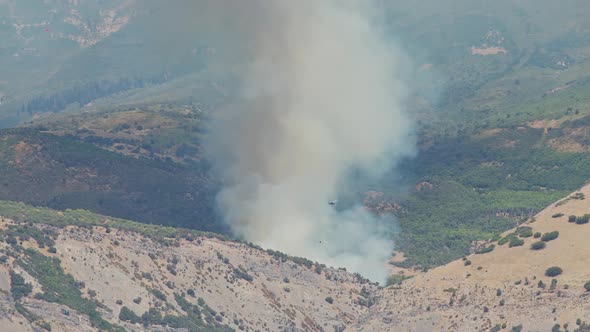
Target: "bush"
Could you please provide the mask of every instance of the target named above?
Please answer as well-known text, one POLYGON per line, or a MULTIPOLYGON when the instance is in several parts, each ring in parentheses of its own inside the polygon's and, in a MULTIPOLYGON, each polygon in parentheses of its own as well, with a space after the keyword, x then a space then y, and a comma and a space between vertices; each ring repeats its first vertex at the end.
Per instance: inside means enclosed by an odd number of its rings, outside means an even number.
POLYGON ((195 292, 192 288, 187 290, 187 294, 192 297, 195 297, 195 292))
POLYGON ((464 261, 464 265, 467 266, 471 265, 473 263, 469 260, 465 260, 467 261, 464 261))
POLYGON ((510 248, 524 245, 524 241, 522 239, 514 238, 510 240, 509 245, 510 248))
POLYGON ((120 311, 119 318, 121 321, 128 321, 134 324, 140 322, 141 318, 130 309, 128 307, 124 306, 123 306, 120 311))
POLYGON ((545 271, 545 275, 548 277, 554 277, 559 275, 562 274, 563 270, 560 267, 554 266, 549 268, 545 271))
POLYGON ((253 281, 253 277, 246 272, 240 269, 236 268, 234 268, 234 275, 238 278, 244 279, 245 280, 249 282, 251 282, 253 281))
POLYGON ((565 215, 562 213, 557 213, 553 215, 552 214, 552 218, 559 218, 565 215))
POLYGON ((32 289, 32 285, 29 283, 25 283, 24 279, 21 275, 14 272, 15 271, 10 271, 11 286, 10 290, 14 300, 18 300, 21 298, 26 296, 31 293, 32 289))
POLYGON ((492 244, 492 245, 483 248, 475 252, 475 254, 483 254, 488 253, 494 250, 495 246, 495 245, 492 244))
POLYGON ((582 216, 577 218, 576 220, 576 224, 587 224, 590 220, 590 214, 586 214, 582 216))
POLYGON ((534 234, 534 238, 540 238, 541 237, 541 233, 539 232, 537 232, 534 234))
POLYGON ((541 250, 545 248, 546 247, 546 243, 542 241, 537 241, 539 242, 535 242, 531 245, 531 249, 534 250, 541 250))
POLYGON ((568 222, 573 223, 575 223, 577 221, 577 217, 574 215, 570 215, 568 218, 568 222))
POLYGON ((559 232, 558 231, 554 231, 552 232, 546 233, 542 235, 541 240, 545 242, 551 241, 555 239, 559 236, 559 232))
POLYGON ((162 292, 156 289, 152 289, 151 291, 154 296, 155 297, 160 300, 162 301, 166 301, 166 295, 162 292))
POLYGON ((501 289, 497 289, 496 291, 496 295, 499 296, 503 295, 502 294, 502 290, 501 289))
POLYGON ((584 285, 584 287, 586 291, 590 291, 590 281, 587 281, 584 285))
POLYGON ((326 297, 325 300, 327 302, 330 304, 333 304, 334 301, 332 297, 326 297))
POLYGON ((532 227, 524 226, 523 227, 519 227, 516 232, 519 236, 523 238, 527 238, 533 236, 532 227))

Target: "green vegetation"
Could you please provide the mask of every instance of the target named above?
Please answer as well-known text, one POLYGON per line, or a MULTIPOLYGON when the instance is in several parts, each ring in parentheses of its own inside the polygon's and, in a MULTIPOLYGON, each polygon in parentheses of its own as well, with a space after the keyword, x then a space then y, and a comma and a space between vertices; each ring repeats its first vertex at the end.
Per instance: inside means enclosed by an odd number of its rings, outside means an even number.
POLYGON ((165 294, 160 291, 156 289, 150 289, 151 293, 159 300, 162 301, 166 301, 166 297, 165 294))
POLYGON ((560 267, 554 266, 552 266, 545 271, 545 275, 548 277, 554 277, 559 275, 563 273, 563 271, 560 267))
POLYGON ((326 297, 325 300, 327 302, 330 304, 333 304, 334 301, 332 297, 326 297))
POLYGON ((534 242, 531 246, 531 249, 534 250, 541 250, 545 248, 546 247, 546 243, 543 241, 536 241, 538 242, 534 242))
POLYGON ((394 285, 401 285, 405 279, 406 280, 412 278, 412 276, 407 276, 404 274, 400 273, 400 274, 389 275, 386 281, 386 287, 394 285))
POLYGON ((120 311, 119 315, 119 319, 122 321, 127 321, 133 324, 137 323, 141 321, 141 318, 135 314, 132 310, 125 306, 123 306, 120 311))
POLYGON ((516 235, 517 233, 519 237, 526 238, 533 236, 532 227, 526 226, 522 226, 524 227, 518 227, 516 231, 516 235))
POLYGON ((547 242, 554 240, 559 236, 559 232, 557 231, 551 231, 553 232, 544 233, 541 238, 542 241, 547 242))
POLYGON ((590 281, 587 281, 584 285, 585 290, 590 292, 590 281))
POLYGON ((522 239, 514 238, 510 240, 509 245, 510 248, 524 245, 524 241, 522 239))
MULTIPOLYGON (((440 264, 467 254, 472 241, 490 238, 531 218, 534 214, 585 183, 590 176, 590 159, 586 154, 557 152, 546 146, 547 135, 540 129, 514 125, 502 128, 490 135, 481 135, 482 130, 451 136, 442 137, 415 159, 402 165, 401 169, 413 169, 414 173, 406 177, 409 183, 427 183, 431 185, 407 195, 391 194, 392 200, 399 202, 402 207, 398 213, 401 229, 397 243, 399 249, 409 258, 399 266, 421 265, 430 266, 440 264)), ((375 190, 387 193, 395 190, 382 185, 374 185, 375 190)), ((551 131, 552 137, 566 134, 561 131, 551 131)), ((581 120, 576 120, 567 126, 581 125, 581 120)), ((509 238, 498 242, 499 246, 510 242, 509 238)), ((523 231, 524 238, 528 235, 528 231, 523 231)))
POLYGON ((576 224, 587 224, 590 220, 590 214, 586 214, 584 215, 576 218, 576 224))
POLYGON ((29 283, 25 283, 24 278, 20 275, 11 270, 10 273, 10 289, 13 299, 16 301, 26 296, 32 292, 32 285, 29 283))
POLYGON ((146 223, 195 228, 202 230, 222 232, 227 228, 216 221, 214 210, 215 181, 206 177, 207 165, 181 164, 155 158, 143 157, 136 158, 105 150, 70 136, 64 137, 42 133, 32 129, 7 129, 0 132, 0 200, 20 201, 36 205, 49 207, 61 210, 78 208, 116 217, 135 220, 146 223), (32 146, 39 147, 38 151, 27 150, 32 146), (14 162, 14 158, 19 158, 19 165, 14 162))
POLYGON ((233 272, 236 277, 236 278, 240 278, 245 280, 249 282, 251 282, 253 281, 253 277, 246 272, 241 268, 234 268, 233 272))
POLYGON ((565 215, 562 213, 558 213, 553 215, 552 214, 552 218, 559 218, 565 215))
POLYGON ((477 254, 483 254, 488 253, 494 250, 495 246, 495 245, 492 244, 479 250, 474 253, 477 254))

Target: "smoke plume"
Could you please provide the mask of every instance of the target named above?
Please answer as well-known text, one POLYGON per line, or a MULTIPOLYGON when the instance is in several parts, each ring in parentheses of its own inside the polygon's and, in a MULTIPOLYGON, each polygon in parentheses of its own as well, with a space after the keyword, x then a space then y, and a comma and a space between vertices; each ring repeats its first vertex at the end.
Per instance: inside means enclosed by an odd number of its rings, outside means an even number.
POLYGON ((378 219, 359 205, 342 207, 327 204, 349 189, 348 178, 352 171, 376 178, 395 167, 396 161, 413 152, 412 124, 403 106, 407 88, 400 79, 401 53, 390 45, 375 23, 378 17, 376 7, 369 1, 332 0, 266 1, 221 1, 208 3, 224 13, 226 22, 233 25, 245 52, 248 65, 240 73, 239 98, 230 106, 215 113, 207 149, 224 185, 217 198, 220 212, 237 235, 263 246, 357 272, 378 282, 386 279, 386 261, 393 248, 390 231, 391 223, 378 219))

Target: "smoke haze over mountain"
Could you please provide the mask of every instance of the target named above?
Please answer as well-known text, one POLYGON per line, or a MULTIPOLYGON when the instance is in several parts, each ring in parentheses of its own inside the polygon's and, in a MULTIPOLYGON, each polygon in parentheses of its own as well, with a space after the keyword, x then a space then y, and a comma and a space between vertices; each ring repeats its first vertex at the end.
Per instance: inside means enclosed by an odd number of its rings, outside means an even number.
POLYGON ((329 202, 348 190, 347 179, 352 170, 370 177, 378 177, 393 168, 399 159, 414 152, 412 123, 403 106, 407 89, 401 77, 402 52, 391 45, 379 31, 377 12, 372 1, 317 1, 239 1, 208 2, 212 21, 216 15, 231 23, 250 62, 240 73, 240 95, 234 103, 215 113, 207 148, 224 185, 217 199, 221 213, 237 235, 264 246, 358 272, 377 281, 384 281, 386 276, 385 263, 393 247, 390 233, 392 222, 378 219, 359 205, 335 209, 329 202))

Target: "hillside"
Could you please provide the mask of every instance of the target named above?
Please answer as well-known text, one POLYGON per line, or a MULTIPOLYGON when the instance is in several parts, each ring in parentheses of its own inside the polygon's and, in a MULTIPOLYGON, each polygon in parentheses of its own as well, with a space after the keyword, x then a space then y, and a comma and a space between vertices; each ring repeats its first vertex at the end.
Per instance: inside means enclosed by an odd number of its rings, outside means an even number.
POLYGON ((572 331, 586 331, 580 327, 590 309, 584 287, 590 279, 586 266, 590 263, 586 239, 590 231, 590 225, 580 218, 578 223, 568 221, 570 215, 582 216, 588 212, 589 185, 548 207, 518 228, 480 245, 476 253, 424 273, 410 273, 390 279, 393 285, 383 288, 369 282, 358 275, 269 250, 265 251, 252 245, 234 242, 215 234, 146 225, 75 210, 62 212, 31 207, 20 203, 0 202, 2 242, 0 252, 0 305, 3 309, 2 324, 10 331, 30 331, 50 326, 52 331, 96 331, 98 326, 105 330, 140 331, 142 323, 149 331, 175 331, 178 327, 190 330, 301 331, 423 331, 458 330, 499 331, 521 326, 524 331, 548 331, 557 324, 572 331), (552 277, 545 276, 547 269, 553 266, 561 268, 562 274, 552 277), (544 248, 532 251, 531 244, 540 241, 546 243, 544 248), (557 238, 549 239, 543 234, 559 231, 557 238))
MULTIPOLYGON (((362 203, 375 212, 395 215, 399 221, 400 231, 396 238, 396 249, 405 253, 407 260, 395 264, 404 267, 431 267, 446 263, 467 254, 474 241, 489 238, 510 228, 538 212, 553 201, 580 187, 590 176, 590 164, 588 142, 589 116, 570 112, 557 121, 540 121, 463 133, 458 136, 442 136, 433 141, 423 140, 419 156, 406 162, 397 170, 403 174, 403 180, 394 174, 378 181, 359 184, 348 199, 362 203)), ((212 205, 217 179, 209 172, 202 141, 208 134, 208 118, 213 111, 204 104, 180 105, 151 105, 90 111, 79 114, 66 113, 45 117, 26 124, 28 135, 20 134, 23 139, 35 132, 49 149, 33 165, 44 165, 39 174, 63 173, 63 167, 57 146, 73 145, 85 148, 68 149, 68 156, 87 166, 93 158, 113 157, 120 166, 114 171, 99 163, 90 168, 104 167, 107 174, 117 173, 122 180, 115 187, 112 175, 101 180, 111 184, 111 191, 102 187, 97 193, 89 192, 79 193, 78 187, 43 187, 22 172, 4 173, 12 179, 8 184, 19 182, 19 186, 9 186, 3 193, 2 199, 23 201, 56 208, 85 208, 99 213, 154 223, 161 223, 199 229, 211 230, 220 225, 213 218, 212 205), (189 188, 199 199, 192 200, 174 193, 175 187, 159 186, 160 191, 169 191, 174 198, 173 205, 164 205, 161 197, 141 189, 146 203, 129 200, 138 192, 132 180, 160 183, 168 179, 173 169, 176 177, 170 181, 197 183, 197 187, 189 188), (212 218, 199 218, 193 207, 200 202, 199 208, 212 218), (152 177, 163 167, 170 171, 163 177, 152 177), (99 199, 103 196, 109 197, 100 206, 99 199), (127 204, 128 210, 121 210, 120 204, 127 204), (152 216, 154 207, 158 209, 157 215, 152 216)), ((70 167, 64 176, 72 182, 89 181, 84 167, 70 167)), ((14 163, 14 144, 0 146, 7 164, 14 163)), ((51 176, 44 181, 53 181, 51 176)))
POLYGON ((227 330, 262 331, 310 331, 335 330, 340 331, 367 310, 367 302, 371 302, 377 287, 361 277, 300 258, 292 258, 277 252, 265 251, 251 245, 232 242, 216 235, 140 224, 104 217, 81 211, 58 212, 45 209, 37 209, 16 203, 0 202, 0 215, 7 216, 0 219, 1 244, 0 291, 1 320, 4 331, 29 331, 51 325, 51 331, 94 331, 98 328, 111 331, 143 331, 142 324, 151 331, 173 331, 177 328, 186 328, 191 331, 223 331, 227 330), (21 281, 14 273, 24 277, 21 281))
POLYGON ((557 323, 571 331, 577 328, 576 320, 587 321, 590 310, 585 285, 590 289, 590 272, 587 267, 590 262, 590 253, 587 239, 590 233, 590 224, 582 216, 590 213, 590 207, 586 198, 590 193, 590 184, 545 209, 516 229, 504 233, 494 241, 482 242, 475 253, 443 266, 435 268, 426 273, 420 273, 402 282, 400 286, 387 287, 380 295, 375 307, 354 326, 369 331, 426 331, 457 330, 498 331, 521 325, 524 331, 550 331, 557 323), (555 266, 562 270, 561 275, 547 276, 547 269, 555 266), (577 216, 578 222, 568 222, 569 216, 577 216), (546 234, 558 231, 557 237, 552 239, 546 234), (534 250, 531 245, 539 242, 543 242, 534 250))
POLYGON ((92 144, 69 137, 52 135, 29 129, 8 129, 0 132, 0 199, 18 201, 61 209, 72 208, 82 208, 118 217, 138 220, 142 222, 191 227, 203 230, 224 230, 215 220, 212 201, 215 184, 205 174, 205 169, 198 165, 182 165, 171 161, 146 158, 136 158, 108 151, 92 144))

